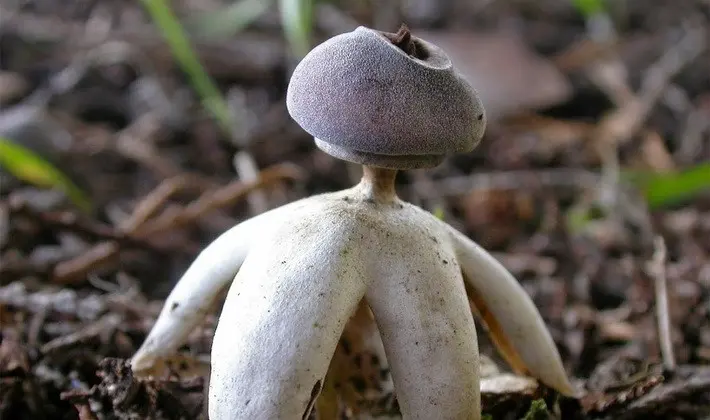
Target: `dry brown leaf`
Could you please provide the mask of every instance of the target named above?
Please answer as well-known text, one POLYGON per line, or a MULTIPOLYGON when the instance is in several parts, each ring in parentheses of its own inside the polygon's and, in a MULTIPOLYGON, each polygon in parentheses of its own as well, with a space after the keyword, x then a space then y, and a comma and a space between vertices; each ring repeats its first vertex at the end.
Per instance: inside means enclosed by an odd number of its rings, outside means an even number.
POLYGON ((564 75, 548 60, 532 51, 514 32, 502 31, 487 33, 413 30, 416 35, 437 45, 447 52, 454 64, 466 80, 473 85, 481 96, 489 120, 496 120, 508 115, 555 105, 568 99, 572 93, 571 85, 564 75))

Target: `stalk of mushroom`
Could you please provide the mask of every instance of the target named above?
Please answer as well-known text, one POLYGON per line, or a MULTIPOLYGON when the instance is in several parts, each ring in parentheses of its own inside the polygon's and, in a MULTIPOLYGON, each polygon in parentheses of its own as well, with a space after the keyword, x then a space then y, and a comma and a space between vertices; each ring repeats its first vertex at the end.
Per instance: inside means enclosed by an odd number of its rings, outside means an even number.
POLYGON ((534 303, 510 273, 486 251, 452 227, 422 209, 397 198, 394 181, 398 170, 436 167, 450 154, 470 152, 482 139, 486 124, 485 112, 476 91, 461 78, 443 50, 411 34, 405 26, 394 34, 362 27, 334 37, 315 47, 295 68, 287 92, 287 107, 292 118, 315 139, 317 147, 334 157, 363 165, 362 181, 350 189, 306 198, 247 220, 220 236, 199 255, 169 296, 153 329, 132 360, 134 371, 148 368, 158 359, 176 351, 225 287, 229 289, 213 339, 208 403, 210 420, 253 419, 307 419, 323 387, 328 368, 343 330, 363 299, 368 303, 380 333, 401 413, 404 419, 481 419, 479 357, 474 320, 467 294, 467 288, 501 353, 515 371, 532 376, 566 396, 574 394, 554 343, 534 303))

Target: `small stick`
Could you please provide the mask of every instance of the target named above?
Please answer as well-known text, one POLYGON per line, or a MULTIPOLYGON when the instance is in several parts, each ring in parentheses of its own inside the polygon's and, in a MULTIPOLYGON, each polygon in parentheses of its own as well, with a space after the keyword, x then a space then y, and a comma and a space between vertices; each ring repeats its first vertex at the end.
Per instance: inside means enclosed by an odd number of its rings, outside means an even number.
POLYGON ((298 179, 303 175, 297 167, 286 164, 278 164, 261 171, 255 180, 247 182, 234 182, 216 190, 204 194, 185 207, 175 212, 165 212, 143 227, 140 231, 135 233, 139 238, 146 238, 156 234, 162 233, 168 230, 184 226, 203 216, 209 212, 224 207, 232 205, 245 197, 252 192, 284 179, 298 179))
MULTIPOLYGON (((233 160, 233 165, 240 180, 244 182, 250 182, 259 178, 259 171, 255 161, 251 154, 245 151, 235 153, 233 160)), ((267 195, 262 191, 254 191, 247 196, 247 200, 253 215, 260 214, 268 210, 268 204, 267 195)))
MULTIPOLYGON (((284 179, 296 179, 302 177, 300 170, 295 166, 284 164, 279 164, 263 170, 257 179, 252 182, 234 182, 217 190, 206 193, 185 207, 175 211, 166 211, 151 220, 144 220, 153 214, 172 194, 188 185, 183 183, 179 180, 168 181, 158 187, 141 202, 127 222, 122 224, 121 229, 126 231, 131 238, 146 240, 153 236, 169 230, 181 227, 193 222, 208 212, 223 207, 231 205, 243 198, 246 194, 284 179)), ((115 242, 103 242, 90 249, 85 253, 75 258, 58 264, 54 270, 54 282, 62 284, 68 284, 85 277, 88 273, 114 258, 120 250, 119 244, 115 242)))
MULTIPOLYGON (((179 175, 163 181, 139 202, 130 216, 120 223, 117 230, 128 238, 149 220, 167 201, 174 194, 191 186, 195 183, 193 179, 186 175, 179 175)), ((101 242, 93 246, 79 256, 57 264, 53 271, 55 281, 63 284, 70 283, 85 276, 92 270, 97 268, 112 259, 120 249, 120 243, 114 240, 101 242)))
POLYGON ((119 229, 124 232, 129 233, 133 233, 150 219, 168 200, 172 196, 178 192, 197 186, 196 180, 187 175, 180 175, 168 179, 162 182, 138 203, 130 217, 120 223, 119 229))
POLYGON ((626 143, 642 126, 667 87, 675 76, 702 53, 707 49, 707 33, 705 28, 692 28, 687 31, 682 39, 666 52, 644 73, 640 91, 632 98, 612 113, 606 116, 599 125, 598 131, 599 147, 626 143))
POLYGON ((79 342, 99 336, 108 331, 112 331, 120 324, 121 316, 116 314, 108 314, 95 322, 88 325, 80 330, 73 333, 57 337, 45 344, 40 349, 40 353, 45 354, 52 352, 74 345, 79 342))
POLYGON ((654 241, 654 253, 652 259, 649 263, 649 271, 654 281, 654 285, 656 305, 656 312, 658 325, 661 353, 665 370, 669 372, 675 370, 676 364, 672 346, 669 315, 669 309, 667 288, 666 271, 665 267, 667 255, 666 245, 663 237, 657 236, 654 241))
POLYGON ((27 217, 37 221, 41 224, 50 228, 70 231, 85 238, 97 239, 106 241, 107 240, 135 245, 144 247, 148 246, 146 242, 131 237, 109 225, 104 224, 100 222, 80 218, 76 213, 68 211, 53 211, 43 212, 32 209, 24 199, 11 195, 9 201, 9 209, 14 215, 27 217))

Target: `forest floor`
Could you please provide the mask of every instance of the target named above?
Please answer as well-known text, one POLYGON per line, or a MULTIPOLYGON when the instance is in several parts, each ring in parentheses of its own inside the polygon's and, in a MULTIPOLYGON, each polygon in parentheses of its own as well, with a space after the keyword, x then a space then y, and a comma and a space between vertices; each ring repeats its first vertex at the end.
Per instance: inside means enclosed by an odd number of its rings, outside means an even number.
MULTIPOLYGON (((444 48, 483 97, 490 118, 485 138, 475 152, 451 157, 436 169, 401 172, 396 182, 401 197, 441 217, 494 254, 519 280, 542 313, 581 397, 564 399, 538 384, 522 389, 484 389, 482 409, 496 419, 539 418, 699 419, 710 415, 710 195, 694 191, 707 184, 710 150, 710 5, 707 1, 611 1, 606 12, 584 14, 565 1, 409 1, 400 9, 397 2, 343 0, 316 4, 314 43, 362 25, 393 32, 405 21, 415 34, 444 48)), ((9 144, 23 147, 59 169, 76 187, 45 188, 32 181, 46 180, 44 166, 15 154, 0 170, 0 419, 205 419, 204 370, 218 313, 218 306, 180 350, 182 363, 149 378, 135 376, 126 363, 148 333, 169 291, 202 248, 224 230, 258 213, 310 195, 349 187, 359 180, 360 168, 325 155, 287 113, 284 100, 289 73, 295 62, 282 30, 276 3, 242 29, 215 23, 226 5, 218 0, 179 0, 171 4, 188 31, 200 62, 216 84, 237 123, 227 136, 193 88, 194 77, 184 73, 140 2, 66 0, 0 3, 0 139, 7 157, 9 144)), ((354 382, 341 405, 343 418, 353 415, 347 403, 365 398, 363 387, 354 382)), ((483 328, 478 328, 482 353, 505 371, 483 328)), ((397 412, 392 394, 373 397, 397 412)), ((363 367, 351 359, 337 359, 354 372, 363 367)))

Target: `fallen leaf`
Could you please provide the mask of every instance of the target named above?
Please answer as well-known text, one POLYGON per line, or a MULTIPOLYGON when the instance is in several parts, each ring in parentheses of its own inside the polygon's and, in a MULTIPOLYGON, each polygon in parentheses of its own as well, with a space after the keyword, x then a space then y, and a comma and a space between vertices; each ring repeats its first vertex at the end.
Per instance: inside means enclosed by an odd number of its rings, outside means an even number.
POLYGON ((478 92, 486 109, 487 117, 491 121, 523 111, 538 109, 558 104, 568 99, 572 93, 571 85, 564 75, 548 60, 532 51, 515 33, 508 31, 501 31, 489 33, 412 30, 415 35, 435 44, 444 50, 462 75, 478 92))

